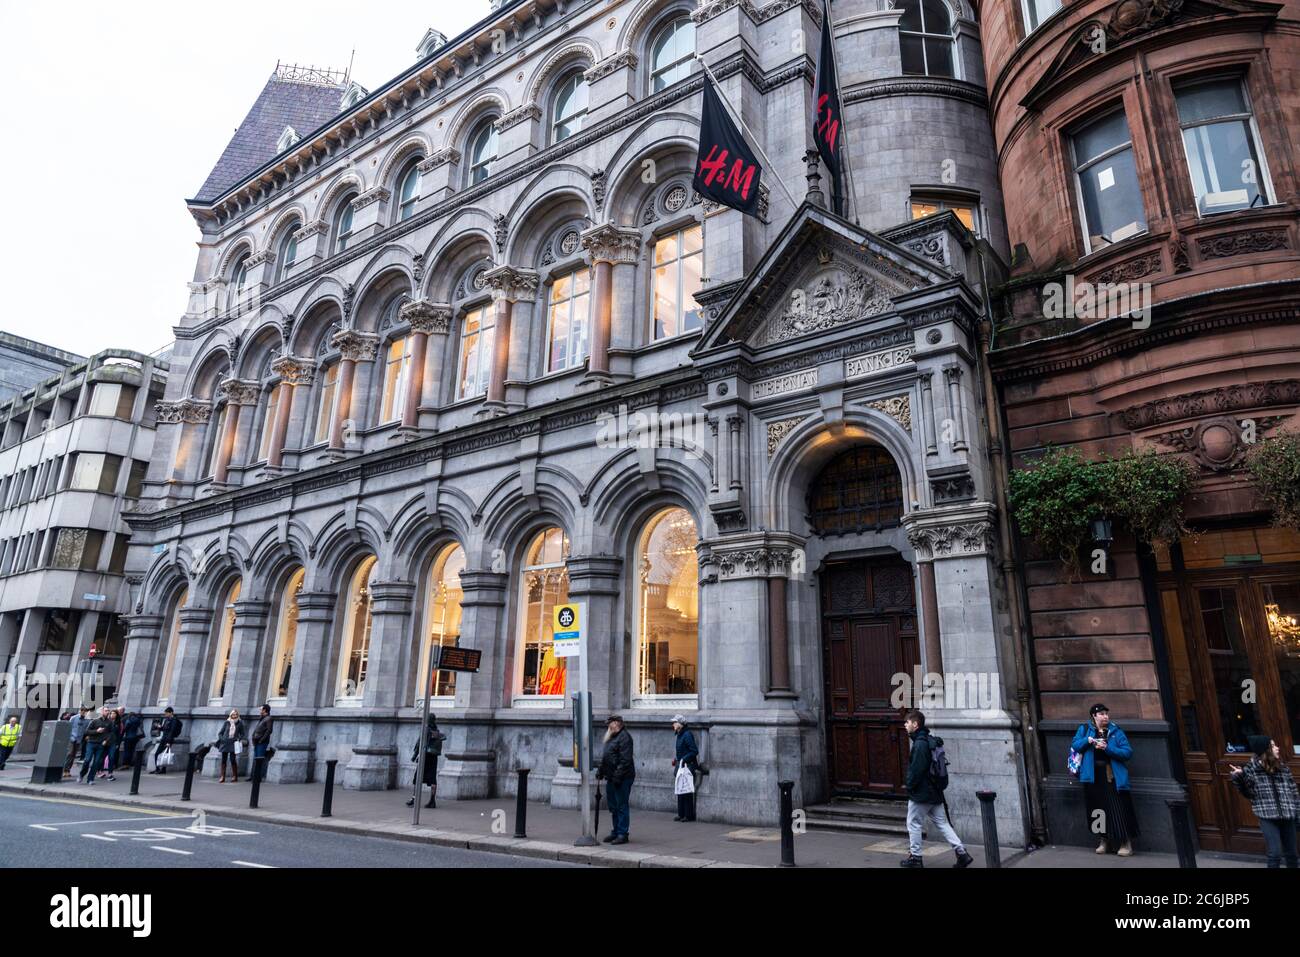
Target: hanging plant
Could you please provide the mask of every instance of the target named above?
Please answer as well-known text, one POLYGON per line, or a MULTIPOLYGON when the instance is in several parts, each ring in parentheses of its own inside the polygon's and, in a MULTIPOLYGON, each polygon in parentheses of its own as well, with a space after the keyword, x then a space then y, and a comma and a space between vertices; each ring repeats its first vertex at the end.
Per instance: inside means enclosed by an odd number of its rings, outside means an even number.
POLYGON ((1261 496, 1273 511, 1275 526, 1300 529, 1300 434, 1293 432, 1283 432, 1257 444, 1248 454, 1245 464, 1258 489, 1261 496))
POLYGON ((1097 518, 1109 518, 1123 524, 1135 537, 1150 542, 1172 542, 1184 534, 1183 507, 1194 477, 1191 469, 1183 460, 1146 451, 1127 451, 1117 458, 1104 457, 1096 461, 1085 460, 1076 449, 1055 449, 1049 451, 1030 468, 1012 471, 1009 489, 1010 507, 1023 534, 1049 553, 1056 554, 1074 577, 1079 573, 1079 552, 1091 535, 1090 523, 1097 518))

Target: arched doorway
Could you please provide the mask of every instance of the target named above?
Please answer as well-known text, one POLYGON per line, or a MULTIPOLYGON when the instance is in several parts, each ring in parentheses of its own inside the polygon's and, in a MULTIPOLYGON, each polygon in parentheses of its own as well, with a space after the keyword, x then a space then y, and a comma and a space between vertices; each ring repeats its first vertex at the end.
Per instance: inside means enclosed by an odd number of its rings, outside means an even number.
POLYGON ((911 675, 920 658, 913 568, 891 547, 872 547, 873 539, 885 540, 880 533, 899 528, 903 513, 903 482, 891 455, 880 446, 862 445, 848 449, 829 461, 812 483, 808 498, 808 518, 813 530, 827 545, 828 555, 819 572, 819 587, 828 783, 832 796, 900 796, 904 795, 909 745, 902 723, 903 709, 891 706, 896 674, 911 675))

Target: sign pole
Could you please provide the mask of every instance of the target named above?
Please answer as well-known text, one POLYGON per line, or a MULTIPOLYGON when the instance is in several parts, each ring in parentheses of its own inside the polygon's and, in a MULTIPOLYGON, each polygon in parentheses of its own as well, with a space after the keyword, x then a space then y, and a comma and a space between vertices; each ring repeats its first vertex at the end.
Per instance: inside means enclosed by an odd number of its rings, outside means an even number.
POLYGON ((435 679, 438 669, 441 649, 441 645, 434 645, 430 651, 430 669, 426 679, 421 720, 417 741, 417 756, 413 802, 413 825, 419 826, 421 805, 423 778, 425 763, 425 749, 427 745, 427 728, 435 679))
POLYGON ((574 766, 580 777, 579 807, 580 811, 581 833, 574 846, 597 846, 594 831, 591 770, 592 738, 588 659, 590 631, 586 621, 586 602, 569 602, 555 606, 553 613, 552 647, 556 657, 571 658, 576 655, 578 659, 578 692, 573 698, 574 741, 575 745, 574 766))

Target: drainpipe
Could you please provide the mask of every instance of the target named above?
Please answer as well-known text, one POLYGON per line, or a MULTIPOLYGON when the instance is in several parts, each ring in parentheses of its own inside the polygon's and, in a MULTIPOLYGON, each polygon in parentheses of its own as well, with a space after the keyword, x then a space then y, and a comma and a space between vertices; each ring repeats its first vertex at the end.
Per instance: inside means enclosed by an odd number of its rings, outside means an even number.
POLYGON ((1008 461, 1004 449, 1005 426, 1002 409, 996 400, 996 393, 988 357, 992 344, 993 313, 983 252, 977 246, 985 317, 978 324, 979 347, 976 360, 980 367, 990 439, 989 448, 994 497, 997 508, 1001 566, 1014 638, 1013 647, 1018 687, 1016 692, 1025 757, 1028 763, 1027 774, 1031 834, 1035 843, 1044 846, 1047 842, 1043 792, 1045 773, 1037 731, 1037 693, 1027 621, 1026 598, 1022 582, 1016 572, 1016 549, 1011 529, 1006 484, 1008 461))

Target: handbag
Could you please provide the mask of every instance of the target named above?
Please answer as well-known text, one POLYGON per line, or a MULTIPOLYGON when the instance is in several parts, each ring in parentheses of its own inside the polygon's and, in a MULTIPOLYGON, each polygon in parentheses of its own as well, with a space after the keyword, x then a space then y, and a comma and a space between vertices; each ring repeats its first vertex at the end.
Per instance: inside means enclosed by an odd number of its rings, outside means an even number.
POLYGON ((156 764, 160 767, 173 767, 175 760, 175 755, 170 745, 166 746, 158 756, 156 764))
POLYGON ((680 762, 676 773, 674 787, 674 793, 678 795, 694 794, 695 790, 694 776, 690 769, 685 762, 680 762))
POLYGON ((1081 752, 1071 747, 1067 760, 1067 771, 1072 775, 1077 777, 1080 771, 1083 756, 1081 752))

